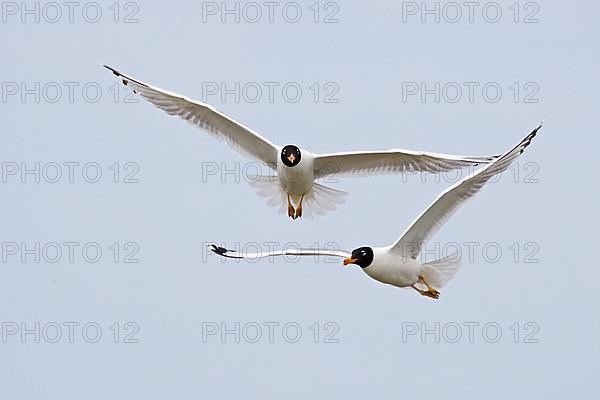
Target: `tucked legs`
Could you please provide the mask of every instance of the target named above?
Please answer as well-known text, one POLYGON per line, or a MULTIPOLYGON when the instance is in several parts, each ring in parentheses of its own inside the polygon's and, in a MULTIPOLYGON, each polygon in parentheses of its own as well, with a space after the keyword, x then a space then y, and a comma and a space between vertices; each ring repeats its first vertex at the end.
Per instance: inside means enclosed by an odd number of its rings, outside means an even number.
POLYGON ((419 276, 419 283, 421 283, 427 286, 428 290, 423 290, 419 288, 414 285, 411 286, 422 295, 428 297, 435 299, 438 299, 440 295, 440 292, 431 286, 425 277, 421 276, 419 276))

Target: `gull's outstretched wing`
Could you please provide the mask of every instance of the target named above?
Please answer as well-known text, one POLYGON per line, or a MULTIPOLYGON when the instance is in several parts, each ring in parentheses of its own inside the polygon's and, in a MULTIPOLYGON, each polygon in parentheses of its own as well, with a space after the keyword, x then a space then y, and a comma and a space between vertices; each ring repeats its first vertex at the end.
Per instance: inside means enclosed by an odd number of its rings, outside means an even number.
POLYGON ((103 65, 121 79, 126 86, 131 86, 135 92, 157 107, 172 115, 178 116, 203 129, 220 140, 224 140, 237 151, 261 161, 274 168, 277 161, 278 147, 254 131, 208 105, 161 89, 142 82, 123 74, 111 67, 103 65))
POLYGON ((473 175, 458 182, 442 193, 409 227, 392 247, 392 251, 414 259, 420 254, 422 244, 436 232, 465 201, 475 195, 484 185, 493 176, 506 170, 531 142, 541 127, 541 125, 534 130, 516 146, 493 162, 478 170, 473 175))
POLYGON ((498 156, 462 156, 396 149, 382 151, 348 152, 322 154, 315 155, 315 179, 333 175, 346 176, 362 176, 397 173, 416 172, 438 173, 480 164, 486 164, 494 160, 498 156))
POLYGON ((256 259, 268 257, 283 256, 331 256, 343 258, 347 258, 351 256, 350 252, 344 250, 328 249, 304 249, 292 248, 284 250, 264 251, 241 253, 213 244, 209 244, 209 249, 218 255, 229 258, 244 259, 256 259))

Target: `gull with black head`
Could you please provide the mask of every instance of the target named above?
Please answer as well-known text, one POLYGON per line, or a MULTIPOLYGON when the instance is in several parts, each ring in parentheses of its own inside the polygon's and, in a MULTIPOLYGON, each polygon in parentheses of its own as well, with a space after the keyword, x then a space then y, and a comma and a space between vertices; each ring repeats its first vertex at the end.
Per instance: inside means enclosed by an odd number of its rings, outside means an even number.
POLYGON ((541 124, 512 149, 491 163, 481 168, 472 175, 461 180, 439 195, 435 201, 414 221, 394 244, 383 247, 362 246, 352 251, 319 249, 289 249, 278 251, 240 253, 215 244, 208 245, 212 251, 224 257, 253 259, 285 255, 296 256, 331 256, 343 258, 343 265, 356 265, 371 278, 383 283, 403 288, 413 288, 422 295, 435 299, 439 298, 440 293, 438 289, 442 287, 453 277, 460 267, 460 254, 456 253, 431 262, 422 263, 417 260, 423 245, 452 215, 465 201, 472 197, 494 176, 506 170, 531 142, 541 127, 541 124))
POLYGON ((268 205, 279 206, 281 212, 286 212, 293 219, 314 214, 322 215, 333 210, 343 202, 347 193, 321 184, 314 181, 330 176, 358 176, 413 172, 438 173, 488 163, 497 158, 493 156, 462 156, 396 149, 379 151, 361 151, 319 154, 312 153, 293 144, 282 146, 276 145, 256 132, 207 104, 150 85, 126 75, 111 67, 104 66, 121 79, 124 85, 131 87, 133 91, 160 109, 188 121, 219 139, 224 140, 232 147, 245 155, 261 162, 277 173, 252 177, 251 182, 260 196, 266 197, 268 205))

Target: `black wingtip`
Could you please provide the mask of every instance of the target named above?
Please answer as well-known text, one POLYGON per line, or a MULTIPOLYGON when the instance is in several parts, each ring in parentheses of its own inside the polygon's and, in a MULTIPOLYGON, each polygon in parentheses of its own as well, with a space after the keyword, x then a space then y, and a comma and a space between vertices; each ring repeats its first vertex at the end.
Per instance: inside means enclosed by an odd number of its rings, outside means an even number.
POLYGON ((216 244, 211 244, 210 246, 212 251, 217 254, 224 256, 226 255, 224 254, 231 251, 223 247, 215 245, 216 244))
POLYGON ((233 250, 227 249, 223 247, 219 246, 215 244, 210 244, 209 246, 211 251, 223 257, 230 258, 238 259, 239 258, 243 258, 245 257, 229 255, 231 254, 228 253, 235 253, 235 251, 233 250))
POLYGON ((528 135, 529 141, 535 137, 538 133, 538 132, 542 127, 541 123, 538 127, 537 127, 528 135))
MULTIPOLYGON (((107 65, 103 64, 103 66, 112 72, 115 76, 119 77, 123 77, 123 75, 117 70, 107 65)), ((122 81, 125 86, 127 86, 129 82, 128 80, 123 78, 122 81)), ((137 95, 137 93, 134 89, 134 93, 136 93, 137 95)))
MULTIPOLYGON (((121 73, 117 70, 114 68, 104 64, 102 66, 109 70, 116 76, 122 79, 122 83, 126 86, 128 86, 129 82, 134 82, 134 87, 139 86, 144 87, 148 87, 148 85, 129 77, 121 73)), ((139 92, 134 88, 133 91, 136 95, 139 92)))
MULTIPOLYGON (((493 162, 501 157, 503 155, 492 155, 494 156, 489 156, 487 160, 487 163, 489 163, 493 162)), ((477 163, 473 165, 475 166, 479 166, 480 164, 481 163, 477 163)))
POLYGON ((119 76, 121 76, 120 72, 114 68, 109 66, 105 64, 102 65, 102 66, 107 69, 111 71, 114 75, 119 76))
POLYGON ((521 146, 520 154, 524 153, 524 149, 528 147, 531 143, 532 139, 537 135, 539 130, 542 128, 542 124, 541 124, 537 127, 522 141, 521 146))

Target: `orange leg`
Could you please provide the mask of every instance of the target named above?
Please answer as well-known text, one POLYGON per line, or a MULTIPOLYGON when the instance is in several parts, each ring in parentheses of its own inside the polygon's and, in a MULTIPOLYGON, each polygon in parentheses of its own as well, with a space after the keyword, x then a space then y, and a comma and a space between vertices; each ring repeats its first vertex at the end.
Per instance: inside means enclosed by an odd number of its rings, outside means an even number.
POLYGON ((302 217, 302 204, 304 196, 305 195, 302 195, 297 209, 296 210, 296 218, 298 218, 302 217))
POLYGON ((419 276, 419 282, 424 284, 427 286, 428 290, 423 290, 419 288, 412 284, 412 288, 418 291, 421 295, 435 299, 438 299, 440 295, 440 292, 431 286, 427 280, 422 276, 419 276))
POLYGON ((295 210, 290 200, 290 197, 288 193, 287 197, 288 205, 288 216, 293 219, 295 219, 295 210))

